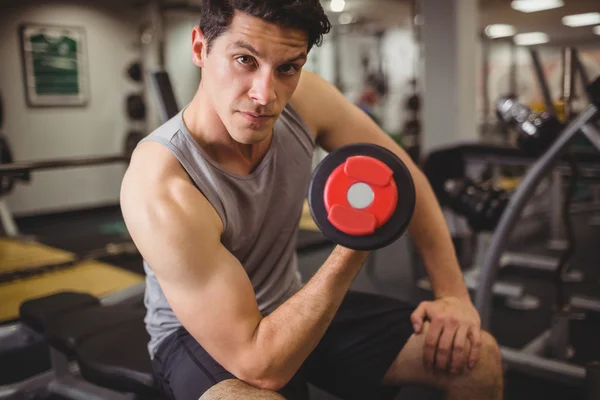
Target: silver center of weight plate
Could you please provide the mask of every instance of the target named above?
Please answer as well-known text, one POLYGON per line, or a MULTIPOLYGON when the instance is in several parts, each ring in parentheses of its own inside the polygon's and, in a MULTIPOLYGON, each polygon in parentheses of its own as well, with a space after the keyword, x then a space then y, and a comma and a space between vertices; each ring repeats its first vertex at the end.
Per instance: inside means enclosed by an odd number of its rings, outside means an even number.
POLYGON ((351 186, 348 191, 347 196, 348 201, 351 206, 356 209, 362 209, 366 208, 372 204, 374 200, 375 195, 373 190, 369 185, 365 183, 359 182, 351 186))

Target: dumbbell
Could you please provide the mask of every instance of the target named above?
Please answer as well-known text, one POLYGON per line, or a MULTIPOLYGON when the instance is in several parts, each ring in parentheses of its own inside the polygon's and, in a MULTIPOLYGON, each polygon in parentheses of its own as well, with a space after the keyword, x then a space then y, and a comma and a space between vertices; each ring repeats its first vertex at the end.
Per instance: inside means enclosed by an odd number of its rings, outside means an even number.
POLYGON ((412 217, 416 200, 415 186, 409 171, 405 164, 392 152, 378 145, 359 143, 344 146, 330 153, 314 170, 310 180, 308 195, 309 208, 314 221, 323 234, 335 243, 356 250, 375 250, 391 244, 405 232, 412 217))
POLYGON ((446 181, 444 186, 446 193, 447 203, 450 208, 458 214, 464 216, 472 228, 477 231, 486 230, 494 230, 502 214, 508 203, 509 195, 506 191, 480 185, 466 177, 461 179, 450 179, 446 181))
POLYGON ((512 98, 501 98, 497 104, 497 111, 498 117, 517 132, 518 136, 517 138, 518 146, 525 154, 536 157, 541 155, 549 148, 560 132, 562 128, 561 122, 552 114, 545 112, 539 114, 535 113, 529 108, 512 98))

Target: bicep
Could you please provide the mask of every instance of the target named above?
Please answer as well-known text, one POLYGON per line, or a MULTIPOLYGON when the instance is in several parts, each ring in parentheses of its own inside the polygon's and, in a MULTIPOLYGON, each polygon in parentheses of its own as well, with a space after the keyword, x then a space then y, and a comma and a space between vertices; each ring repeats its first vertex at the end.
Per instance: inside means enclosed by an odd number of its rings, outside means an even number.
POLYGON ((144 258, 151 267, 169 304, 184 327, 220 364, 231 371, 235 371, 250 347, 257 326, 262 318, 257 305, 254 290, 246 273, 239 261, 221 244, 218 217, 204 197, 191 184, 183 189, 174 189, 179 194, 162 197, 157 192, 148 197, 153 201, 128 205, 126 198, 122 201, 124 214, 132 237, 144 258))
MULTIPOLYGON (((176 250, 177 256, 156 256, 153 260, 157 268, 156 276, 171 307, 186 330, 223 366, 235 370, 235 364, 239 355, 243 354, 248 344, 252 342, 254 333, 262 317, 259 312, 253 288, 245 271, 238 261, 219 243, 214 243, 214 249, 207 251, 207 243, 188 250, 176 250)), ((167 240, 163 245, 170 246, 167 240)))

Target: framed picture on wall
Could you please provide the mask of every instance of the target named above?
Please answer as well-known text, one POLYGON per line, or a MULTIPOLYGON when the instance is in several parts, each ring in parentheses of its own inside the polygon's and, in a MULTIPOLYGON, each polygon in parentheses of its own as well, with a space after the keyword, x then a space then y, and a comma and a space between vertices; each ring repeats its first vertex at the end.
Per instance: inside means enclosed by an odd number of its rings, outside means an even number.
POLYGON ((84 28, 75 27, 67 27, 52 25, 32 24, 26 23, 19 26, 26 100, 29 107, 74 106, 83 106, 87 105, 89 88, 86 56, 87 52, 84 28))

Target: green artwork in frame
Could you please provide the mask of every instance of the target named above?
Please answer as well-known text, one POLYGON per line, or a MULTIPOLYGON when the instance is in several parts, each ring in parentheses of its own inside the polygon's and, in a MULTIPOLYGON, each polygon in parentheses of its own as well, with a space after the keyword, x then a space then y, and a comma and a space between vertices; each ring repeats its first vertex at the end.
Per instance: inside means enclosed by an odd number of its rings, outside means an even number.
POLYGON ((32 24, 21 24, 20 29, 21 47, 27 104, 31 107, 60 106, 86 106, 88 97, 87 66, 85 57, 86 51, 85 33, 83 28, 32 24))

